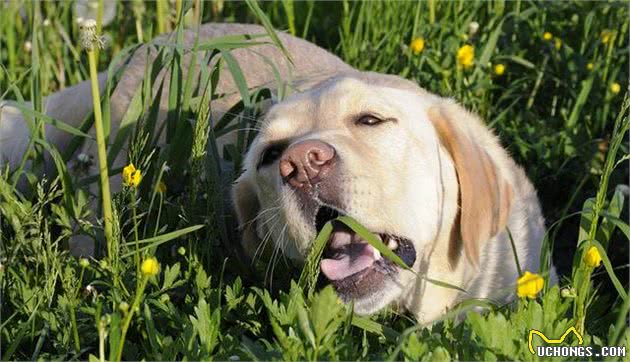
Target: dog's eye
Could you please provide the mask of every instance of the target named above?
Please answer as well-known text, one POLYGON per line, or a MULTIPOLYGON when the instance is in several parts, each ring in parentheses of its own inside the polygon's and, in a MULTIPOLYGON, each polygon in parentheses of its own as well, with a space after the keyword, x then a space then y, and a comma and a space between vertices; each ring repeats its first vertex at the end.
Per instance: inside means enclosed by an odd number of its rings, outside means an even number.
POLYGON ((374 126, 382 123, 386 121, 384 120, 372 115, 362 115, 357 119, 355 123, 358 125, 373 126, 374 126))
POLYGON ((270 164, 276 161, 282 154, 287 145, 284 144, 275 144, 266 148, 262 153, 259 160, 257 167, 265 166, 270 164))

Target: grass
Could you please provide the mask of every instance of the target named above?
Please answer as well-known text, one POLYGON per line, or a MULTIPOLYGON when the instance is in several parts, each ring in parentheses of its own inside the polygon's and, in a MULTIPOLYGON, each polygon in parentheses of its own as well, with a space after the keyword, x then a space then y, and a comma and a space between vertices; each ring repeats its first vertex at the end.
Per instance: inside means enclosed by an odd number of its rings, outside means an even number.
MULTIPOLYGON (((76 136, 75 150, 94 120, 91 115, 79 131, 42 115, 44 95, 91 77, 88 56, 79 46, 79 30, 71 2, 0 1, 0 99, 33 100, 34 110, 27 117, 33 137, 19 169, 0 169, 0 352, 5 360, 44 359, 118 360, 223 359, 457 360, 538 359, 527 350, 528 331, 535 328, 556 339, 573 325, 583 334, 585 346, 630 345, 628 327, 628 213, 625 201, 628 195, 628 86, 628 8, 623 2, 409 2, 391 3, 311 2, 243 3, 158 0, 154 3, 118 2, 113 21, 102 26, 108 45, 99 51, 96 67, 103 72, 114 59, 120 62, 139 40, 149 41, 161 31, 209 21, 237 21, 270 24, 322 45, 360 69, 399 74, 440 95, 455 97, 486 120, 538 188, 548 226, 542 255, 545 266, 552 258, 561 276, 560 286, 546 285, 541 295, 502 306, 479 300, 465 301, 431 328, 419 324, 392 309, 371 317, 360 317, 339 302, 330 286, 312 293, 299 283, 300 272, 271 253, 252 266, 233 251, 238 237, 221 196, 237 174, 252 131, 239 131, 238 141, 219 152, 215 138, 231 130, 248 128, 248 120, 257 114, 256 102, 269 97, 268 90, 240 89, 243 101, 233 109, 249 116, 207 120, 216 72, 203 71, 196 87, 184 74, 182 49, 162 46, 156 61, 147 68, 145 81, 135 95, 117 138, 109 135, 108 97, 119 74, 110 72, 110 84, 101 99, 111 176, 122 173, 110 165, 126 141, 130 145, 127 157, 142 173, 142 182, 111 196, 112 226, 110 243, 103 235, 102 213, 90 214, 90 201, 104 202, 87 187, 98 183, 99 175, 82 175, 66 165, 78 156, 69 152, 62 154, 44 140, 43 123, 52 123, 76 136), (148 95, 162 66, 171 68, 169 107, 172 116, 164 129, 166 144, 157 144, 156 102, 148 95), (89 260, 70 257, 66 243, 77 234, 97 240, 97 255, 89 260), (474 66, 458 68, 454 54, 466 43, 475 48, 474 66), (600 267, 588 267, 582 255, 595 246, 603 259, 600 267), (160 264, 159 274, 143 273, 142 262, 156 257, 160 264), (425 48, 416 55, 408 46, 418 36, 425 40, 425 48), (41 177, 45 158, 52 159, 56 173, 41 177), (485 308, 487 313, 456 314, 474 308, 485 308), (503 75, 494 73, 497 63, 506 66, 503 75), (19 179, 26 187, 17 189, 19 179)), ((259 39, 232 38, 196 45, 204 63, 219 56, 237 78, 240 72, 229 56, 229 50, 259 39)))

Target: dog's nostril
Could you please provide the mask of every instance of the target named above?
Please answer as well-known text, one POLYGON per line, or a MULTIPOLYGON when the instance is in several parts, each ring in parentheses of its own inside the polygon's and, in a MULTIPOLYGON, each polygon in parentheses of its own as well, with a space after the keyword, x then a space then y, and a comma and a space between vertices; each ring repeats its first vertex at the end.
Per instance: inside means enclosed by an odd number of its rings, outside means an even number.
POLYGON ((292 176, 292 174, 296 172, 297 168, 291 160, 284 159, 279 163, 280 174, 283 178, 287 178, 292 176))
POLYGON ((308 154, 309 161, 314 164, 320 166, 325 164, 331 160, 334 157, 335 153, 334 149, 331 147, 326 148, 315 148, 311 150, 308 154))

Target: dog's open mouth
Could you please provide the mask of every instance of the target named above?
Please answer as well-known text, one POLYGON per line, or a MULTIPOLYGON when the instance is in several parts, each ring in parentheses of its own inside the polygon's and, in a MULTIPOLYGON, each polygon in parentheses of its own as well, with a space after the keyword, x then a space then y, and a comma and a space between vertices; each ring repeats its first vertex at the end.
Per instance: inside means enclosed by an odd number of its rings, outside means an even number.
MULTIPOLYGON (((343 223, 339 222, 333 222, 333 229, 320 264, 321 271, 328 280, 333 284, 344 299, 351 298, 358 298, 370 294, 383 287, 386 278, 392 278, 397 272, 397 268, 393 262, 383 257, 380 252, 343 223)), ((406 238, 390 234, 376 232, 375 235, 379 237, 384 244, 395 253, 410 267, 414 264, 416 257, 416 251, 411 241, 406 238)), ((317 212, 315 223, 318 233, 322 229, 326 222, 340 216, 339 212, 323 205, 317 212)))

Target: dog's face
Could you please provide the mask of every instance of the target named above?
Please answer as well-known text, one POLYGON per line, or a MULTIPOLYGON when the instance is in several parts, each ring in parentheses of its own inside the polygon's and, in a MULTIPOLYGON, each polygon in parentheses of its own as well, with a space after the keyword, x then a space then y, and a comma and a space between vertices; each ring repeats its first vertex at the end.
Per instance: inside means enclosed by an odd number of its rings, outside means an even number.
MULTIPOLYGON (((458 202, 460 187, 453 153, 440 135, 453 129, 442 130, 434 121, 441 116, 431 110, 438 98, 416 89, 386 81, 380 82, 368 81, 359 77, 337 77, 307 92, 295 95, 271 108, 261 125, 261 130, 247 154, 244 165, 245 171, 235 185, 233 194, 246 249, 252 255, 268 239, 289 258, 300 261, 307 256, 313 241, 325 223, 339 215, 349 215, 380 237, 383 242, 417 272, 422 270, 422 266, 435 241, 449 236, 458 218, 458 202)), ((336 288, 342 299, 354 302, 355 310, 362 314, 371 313, 398 299, 413 280, 414 274, 399 268, 347 227, 334 222, 334 228, 320 265, 322 273, 336 288)))

